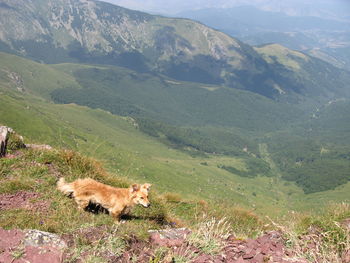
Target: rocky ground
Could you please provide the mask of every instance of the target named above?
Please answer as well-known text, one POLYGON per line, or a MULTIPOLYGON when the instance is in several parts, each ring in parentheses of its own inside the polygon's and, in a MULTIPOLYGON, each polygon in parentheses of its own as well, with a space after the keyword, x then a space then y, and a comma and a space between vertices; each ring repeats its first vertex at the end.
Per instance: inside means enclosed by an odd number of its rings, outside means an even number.
MULTIPOLYGON (((233 235, 220 237, 218 249, 205 249, 195 244, 192 239, 195 232, 187 228, 175 228, 166 223, 163 230, 150 230, 148 238, 142 239, 131 236, 123 237, 104 224, 97 226, 85 226, 81 228, 79 223, 79 229, 65 234, 59 235, 32 229, 8 229, 0 228, 0 263, 59 263, 64 262, 71 263, 90 262, 88 263, 116 262, 129 263, 133 262, 148 263, 183 263, 187 262, 198 263, 215 263, 219 262, 238 263, 305 263, 310 262, 321 263, 350 263, 350 251, 347 246, 342 250, 341 259, 337 258, 336 262, 324 260, 316 257, 312 260, 307 260, 301 256, 303 249, 319 252, 318 244, 325 233, 320 231, 315 227, 310 229, 308 233, 298 237, 305 246, 296 251, 286 239, 282 231, 268 231, 254 239, 241 239, 233 235)), ((0 195, 0 214, 5 211, 19 209, 32 211, 45 217, 51 205, 51 201, 43 200, 42 193, 31 191, 19 190, 0 195)), ((55 166, 50 163, 46 164, 51 176, 59 177, 60 173, 55 166)), ((340 227, 345 228, 345 233, 350 234, 350 217, 340 222, 340 227)), ((19 157, 22 153, 18 151, 5 155, 9 159, 19 157)), ((122 222, 114 224, 120 229, 126 226, 122 222)), ((47 149, 46 145, 32 146, 41 149, 47 149)), ((31 165, 37 165, 34 161, 31 165)))
MULTIPOLYGON (((108 253, 102 256, 108 262, 158 262, 153 259, 162 257, 162 262, 191 262, 195 263, 216 262, 243 263, 256 263, 271 262, 286 263, 290 262, 297 263, 308 263, 305 259, 297 258, 292 251, 285 246, 281 233, 274 231, 266 233, 256 239, 241 240, 237 239, 233 236, 224 241, 224 246, 220 252, 213 255, 204 253, 189 244, 186 239, 187 235, 191 233, 189 229, 169 229, 158 231, 151 231, 149 241, 143 241, 131 238, 122 254, 118 256, 108 253)), ((80 255, 76 255, 71 262, 72 256, 69 249, 77 245, 71 235, 66 235, 60 236, 53 234, 36 230, 21 230, 17 229, 9 230, 0 229, 0 263, 23 263, 27 262, 38 263, 83 262, 90 256, 88 252, 84 252, 80 255)), ((85 229, 81 234, 90 242, 97 242, 105 237, 107 232, 102 227, 98 228, 85 229)))
MULTIPOLYGON (((297 263, 307 263, 305 259, 297 258, 292 251, 285 246, 285 242, 280 232, 274 231, 268 232, 256 239, 251 239, 243 240, 230 236, 222 242, 222 248, 220 252, 215 254, 205 253, 188 242, 187 238, 190 234, 191 230, 184 228, 167 228, 169 229, 149 231, 149 240, 143 241, 131 237, 128 241, 123 251, 117 256, 112 253, 106 253, 102 255, 106 261, 115 262, 149 262, 157 256, 162 257, 163 262, 176 262, 175 258, 197 263, 211 262, 250 263, 256 263, 271 262, 286 263, 290 262, 297 263)), ((103 226, 101 227, 87 228, 77 233, 67 234, 60 236, 53 234, 36 230, 26 230, 14 229, 10 230, 0 229, 0 263, 20 263, 24 262, 41 263, 56 263, 70 260, 72 248, 78 245, 74 236, 79 235, 88 243, 99 242, 107 238, 109 234, 103 226)), ((0 210, 19 208, 45 212, 49 205, 46 201, 40 201, 40 194, 33 192, 20 191, 13 194, 0 194, 0 210)), ((89 252, 85 252, 80 255, 75 255, 74 262, 82 262, 89 256, 89 252)))
MULTIPOLYGON (((173 262, 214 263, 218 262, 239 263, 304 263, 311 262, 297 256, 292 249, 286 247, 286 243, 281 232, 275 231, 267 232, 255 239, 241 240, 232 235, 222 241, 222 249, 217 253, 206 253, 192 245, 188 240, 192 230, 184 228, 166 228, 168 229, 149 231, 149 240, 139 240, 130 236, 127 242, 117 254, 106 251, 97 254, 107 262, 173 262)), ((81 244, 77 244, 77 236, 89 244, 100 243, 111 238, 112 233, 108 232, 105 226, 81 229, 76 233, 58 235, 37 230, 23 230, 17 229, 7 230, 0 228, 0 263, 38 263, 85 262, 95 252, 84 251, 80 252, 76 248, 81 244)), ((43 212, 51 205, 46 201, 40 201, 40 194, 34 192, 20 191, 12 194, 0 194, 0 210, 20 208, 43 212)), ((346 263, 350 262, 350 251, 344 254, 342 262, 346 263)), ((350 220, 344 222, 345 226, 350 225, 350 220)))
MULTIPOLYGON (((239 263, 302 263, 313 262, 297 256, 292 249, 288 248, 281 232, 277 231, 267 232, 255 239, 240 240, 231 235, 222 242, 223 246, 219 252, 214 254, 206 253, 190 244, 188 240, 192 230, 184 228, 167 228, 169 229, 149 231, 149 240, 139 240, 131 236, 120 253, 114 254, 106 251, 98 255, 108 262, 175 262, 214 263, 218 262, 239 263)), ((71 252, 78 246, 76 236, 80 236, 86 243, 94 243, 109 239, 111 234, 105 226, 81 229, 78 233, 59 235, 36 230, 23 230, 17 229, 7 230, 0 228, 0 263, 37 263, 86 262, 93 252, 85 251, 80 254, 71 252)), ((31 204, 30 199, 38 196, 34 193, 20 192, 12 195, 0 195, 0 210, 16 207, 27 209, 37 209, 36 205, 31 204)), ((344 254, 342 262, 346 263, 350 262, 350 252, 344 254)))
POLYGON ((0 211, 6 209, 28 209, 39 212, 44 212, 48 209, 49 205, 50 205, 48 201, 40 200, 36 200, 40 197, 39 193, 24 191, 19 191, 13 194, 0 194, 0 211))

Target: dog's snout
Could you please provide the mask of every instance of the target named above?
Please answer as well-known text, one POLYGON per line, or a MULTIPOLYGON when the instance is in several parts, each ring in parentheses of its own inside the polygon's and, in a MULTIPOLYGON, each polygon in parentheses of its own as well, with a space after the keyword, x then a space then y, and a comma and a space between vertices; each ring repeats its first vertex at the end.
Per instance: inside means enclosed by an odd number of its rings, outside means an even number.
POLYGON ((149 204, 147 204, 146 208, 147 206, 147 208, 151 206, 150 202, 149 204))

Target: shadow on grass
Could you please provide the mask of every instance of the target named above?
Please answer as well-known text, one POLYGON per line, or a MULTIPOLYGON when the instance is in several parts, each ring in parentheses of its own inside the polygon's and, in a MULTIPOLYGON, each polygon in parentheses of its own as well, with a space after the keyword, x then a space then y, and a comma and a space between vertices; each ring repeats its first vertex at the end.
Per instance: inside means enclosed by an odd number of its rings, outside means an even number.
MULTIPOLYGON (((157 224, 162 225, 168 224, 165 217, 163 216, 139 216, 127 214, 125 214, 121 216, 121 220, 131 221, 134 220, 144 220, 155 221, 157 224)), ((103 207, 99 204, 97 204, 90 202, 88 206, 85 209, 85 211, 95 214, 109 214, 109 211, 105 208, 103 207)))
POLYGON ((99 204, 94 203, 90 202, 89 203, 89 204, 84 210, 91 213, 96 214, 109 214, 109 211, 105 208, 103 207, 99 204))
POLYGON ((122 220, 128 220, 126 221, 133 220, 144 220, 155 221, 157 224, 162 225, 167 225, 168 223, 164 217, 152 216, 138 216, 127 214, 123 215, 121 217, 122 220))

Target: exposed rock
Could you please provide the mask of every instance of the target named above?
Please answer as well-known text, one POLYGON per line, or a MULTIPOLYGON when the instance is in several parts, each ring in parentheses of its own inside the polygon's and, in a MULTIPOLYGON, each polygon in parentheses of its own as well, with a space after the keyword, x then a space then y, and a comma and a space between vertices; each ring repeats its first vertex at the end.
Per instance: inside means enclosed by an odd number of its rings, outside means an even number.
POLYGON ((15 263, 29 262, 36 263, 59 263, 63 262, 64 254, 63 250, 66 246, 64 242, 56 235, 49 233, 36 230, 30 230, 24 231, 16 229, 12 230, 5 230, 0 227, 0 263, 6 263, 10 262, 15 263))
POLYGON ((285 247, 281 233, 274 231, 268 232, 256 239, 239 240, 232 236, 224 241, 225 246, 220 253, 216 255, 212 255, 204 253, 192 246, 190 246, 186 240, 187 235, 190 233, 190 230, 183 228, 179 229, 171 229, 150 231, 151 235, 150 240, 153 245, 160 246, 166 246, 175 251, 179 248, 185 248, 184 251, 191 251, 192 254, 196 256, 190 261, 194 263, 218 262, 241 263, 261 263, 265 262, 276 263, 307 263, 307 260, 298 257, 285 247))
POLYGON ((5 126, 0 126, 0 157, 2 157, 6 155, 7 144, 9 136, 10 131, 11 132, 10 128, 9 128, 5 126))
MULTIPOLYGON (((107 262, 123 262, 127 263, 132 262, 149 262, 153 259, 159 259, 159 247, 164 246, 168 247, 165 251, 164 257, 162 262, 173 262, 174 254, 193 263, 214 263, 218 262, 237 263, 308 263, 306 259, 299 258, 290 251, 286 249, 282 236, 279 232, 275 231, 268 232, 256 239, 240 240, 232 236, 225 240, 225 244, 220 253, 214 255, 205 253, 199 249, 192 246, 186 241, 186 237, 191 231, 185 228, 171 229, 149 231, 151 232, 150 242, 144 241, 131 237, 125 250, 122 255, 115 255, 111 254, 101 255, 107 262)), ((37 230, 4 230, 0 228, 0 263, 11 262, 17 263, 22 262, 31 262, 35 263, 48 262, 52 263, 61 262, 64 258, 68 259, 70 254, 64 254, 64 250, 67 246, 72 247, 76 246, 73 236, 64 238, 64 240, 57 235, 37 230)), ((107 229, 102 226, 95 228, 88 228, 80 230, 78 234, 91 243, 97 242, 107 235, 109 235, 107 229)), ((77 262, 84 262, 84 260, 89 254, 88 250, 81 255, 77 262)), ((343 262, 348 263, 349 253, 344 253, 343 258, 343 262)))
POLYGON ((42 231, 36 230, 28 230, 25 232, 24 245, 29 246, 37 247, 44 246, 53 246, 57 248, 63 249, 67 246, 66 244, 58 235, 42 231))
POLYGON ((52 147, 49 145, 41 144, 43 145, 33 144, 26 144, 26 148, 36 149, 41 150, 52 150, 52 147))
POLYGON ((184 228, 169 228, 171 229, 157 230, 151 230, 149 231, 150 235, 150 242, 154 244, 159 246, 174 247, 178 247, 182 245, 186 239, 187 235, 190 234, 191 230, 184 228))
POLYGON ((250 262, 252 263, 261 262, 296 263, 307 263, 307 261, 299 258, 295 258, 293 254, 285 248, 283 239, 281 233, 276 231, 272 231, 267 233, 254 240, 253 239, 243 240, 237 240, 232 236, 228 238, 226 246, 224 249, 224 253, 226 256, 226 262, 242 262, 246 263, 250 262))
POLYGON ((18 91, 24 92, 25 90, 22 77, 21 76, 21 75, 15 72, 4 71, 6 72, 8 76, 15 85, 18 91))
POLYGON ((0 126, 0 158, 5 156, 8 152, 8 150, 13 150, 11 151, 17 150, 23 148, 25 148, 25 145, 23 141, 23 137, 16 134, 12 128, 5 126, 0 126))

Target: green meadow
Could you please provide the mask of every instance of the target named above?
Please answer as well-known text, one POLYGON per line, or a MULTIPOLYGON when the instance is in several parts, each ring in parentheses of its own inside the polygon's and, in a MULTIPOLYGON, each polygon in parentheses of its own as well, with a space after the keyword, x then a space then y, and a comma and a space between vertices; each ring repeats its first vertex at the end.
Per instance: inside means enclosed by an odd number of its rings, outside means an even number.
MULTIPOLYGON (((241 129, 233 129, 230 135, 223 127, 199 126, 191 131, 201 128, 199 144, 188 143, 187 133, 197 137, 197 132, 183 133, 179 132, 178 137, 181 143, 177 144, 170 140, 169 133, 174 132, 175 126, 168 124, 157 130, 157 136, 147 135, 137 121, 137 117, 119 116, 98 108, 94 109, 74 104, 55 104, 49 99, 51 92, 58 87, 68 89, 84 89, 73 73, 78 69, 92 69, 89 65, 64 64, 58 65, 45 65, 2 53, 0 63, 1 68, 0 97, 1 110, 0 115, 0 123, 11 127, 19 134, 23 135, 26 143, 48 144, 59 149, 71 149, 101 161, 108 171, 117 177, 127 178, 132 181, 153 183, 155 189, 161 193, 176 193, 187 199, 230 204, 244 207, 249 210, 264 214, 279 215, 289 210, 318 210, 331 201, 341 202, 348 199, 349 182, 324 191, 306 194, 293 180, 284 180, 285 174, 279 163, 288 152, 283 152, 276 158, 279 140, 270 143, 270 139, 276 136, 274 132, 269 132, 268 144, 259 141, 258 133, 254 131, 248 132, 241 129), (234 154, 211 153, 203 152, 201 146, 211 140, 219 145, 234 148, 234 154), (20 80, 13 79, 13 71, 20 76, 20 80), (250 146, 246 152, 241 149, 246 145, 250 146), (248 139, 245 133, 258 139, 248 139)), ((123 74, 129 75, 131 71, 125 70, 123 74)), ((144 109, 151 109, 149 105, 144 109)))

